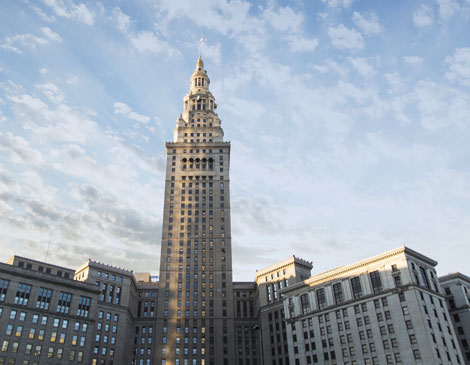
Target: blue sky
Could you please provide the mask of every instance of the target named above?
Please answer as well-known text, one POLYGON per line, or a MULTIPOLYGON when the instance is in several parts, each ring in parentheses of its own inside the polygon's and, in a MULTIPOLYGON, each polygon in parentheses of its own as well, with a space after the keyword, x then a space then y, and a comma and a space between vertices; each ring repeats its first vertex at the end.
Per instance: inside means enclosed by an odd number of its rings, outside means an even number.
POLYGON ((314 262, 314 274, 405 244, 439 261, 440 274, 460 270, 467 274, 470 251, 470 0, 388 1, 334 0, 300 1, 122 1, 86 2, 67 0, 9 1, 0 6, 0 260, 17 254, 43 260, 50 240, 49 261, 74 268, 89 258, 138 271, 158 272, 164 183, 164 142, 170 139, 197 57, 200 37, 207 37, 201 50, 227 140, 232 141, 231 190, 234 278, 238 280, 253 280, 256 270, 294 254, 314 262))

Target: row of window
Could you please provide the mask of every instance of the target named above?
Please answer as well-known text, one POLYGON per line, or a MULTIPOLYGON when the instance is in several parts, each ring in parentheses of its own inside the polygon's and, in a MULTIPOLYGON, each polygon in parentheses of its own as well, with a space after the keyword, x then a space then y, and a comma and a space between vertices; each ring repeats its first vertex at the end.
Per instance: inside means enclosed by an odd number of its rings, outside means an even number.
MULTIPOLYGON (((338 305, 344 302, 345 298, 343 286, 343 282, 337 282, 331 286, 334 303, 328 303, 327 300, 326 290, 329 290, 329 286, 327 287, 319 288, 315 290, 315 295, 317 308, 321 310, 329 305, 338 305)), ((369 273, 369 277, 372 291, 375 294, 380 293, 383 289, 382 282, 379 271, 374 271, 369 273)), ((363 296, 364 294, 362 287, 360 276, 349 279, 353 299, 357 299, 363 296)), ((310 304, 309 293, 300 295, 301 313, 305 314, 309 312, 312 308, 310 304)), ((289 297, 289 306, 291 306, 291 316, 294 314, 293 299, 289 297)))
MULTIPOLYGON (((26 343, 24 351, 24 355, 31 355, 35 357, 40 357, 43 353, 43 345, 34 345, 30 343, 26 343)), ((49 360, 54 358, 61 360, 65 360, 64 352, 63 348, 48 347, 46 354, 46 356, 49 360)), ((11 351, 13 353, 18 353, 20 345, 20 342, 12 342, 8 340, 3 340, 0 351, 5 352, 11 351)), ((84 355, 84 351, 70 350, 68 361, 75 361, 79 363, 83 361, 84 355)), ((14 359, 9 360, 7 364, 4 357, 0 357, 0 365, 5 364, 12 365, 16 364, 14 359)), ((27 359, 26 361, 22 362, 23 365, 30 363, 27 359)), ((39 364, 39 362, 34 361, 30 364, 39 364)))
MULTIPOLYGON (((196 153, 200 153, 200 150, 198 149, 192 150, 194 149, 190 149, 189 152, 191 154, 196 153)), ((212 155, 213 151, 212 149, 208 149, 207 152, 212 155)), ((173 148, 171 153, 176 154, 177 152, 177 150, 173 148)), ((219 153, 224 153, 224 151, 223 149, 219 149, 219 153)), ((187 152, 187 150, 185 149, 183 149, 183 154, 186 154, 187 152)), ((204 149, 202 149, 202 153, 206 153, 206 150, 204 149)), ((194 114, 192 114, 192 117, 194 117, 194 114)), ((198 115, 199 117, 199 112, 198 115)), ((215 151, 214 152, 215 154, 215 151)))
MULTIPOLYGON (((9 316, 9 320, 14 320, 18 319, 21 322, 26 322, 27 316, 28 318, 28 313, 23 311, 18 312, 17 310, 11 308, 9 316)), ((45 315, 33 314, 31 320, 31 324, 36 324, 47 325, 50 316, 45 315)), ((68 329, 69 319, 62 319, 55 317, 53 320, 53 327, 57 328, 68 329)), ((76 321, 74 325, 74 330, 79 331, 81 326, 81 332, 86 332, 88 327, 88 323, 83 323, 76 321)), ((3 307, 0 307, 0 318, 3 314, 3 307)))
MULTIPOLYGON (((31 284, 22 283, 18 283, 13 304, 26 307, 29 305, 32 289, 31 284)), ((53 290, 47 288, 39 287, 36 304, 36 309, 44 310, 48 311, 52 300, 53 290)), ((60 313, 69 314, 72 300, 72 294, 61 291, 58 296, 57 303, 56 312, 60 313)), ((91 304, 91 297, 80 296, 76 313, 77 316, 85 318, 89 317, 89 312, 91 304)), ((1 278, 0 283, 0 302, 4 302, 10 281, 1 278)))

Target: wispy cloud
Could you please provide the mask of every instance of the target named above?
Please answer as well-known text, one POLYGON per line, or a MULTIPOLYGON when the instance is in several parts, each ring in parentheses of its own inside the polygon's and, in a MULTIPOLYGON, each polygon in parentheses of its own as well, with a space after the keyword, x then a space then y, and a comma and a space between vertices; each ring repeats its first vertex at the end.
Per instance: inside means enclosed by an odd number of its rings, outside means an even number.
POLYGON ((335 27, 331 25, 328 29, 328 33, 331 39, 331 41, 334 47, 341 50, 360 50, 364 48, 364 41, 361 33, 353 29, 348 28, 342 24, 335 27))
POLYGON ((114 113, 120 115, 122 115, 127 118, 144 124, 149 122, 150 121, 150 117, 134 112, 127 104, 121 102, 117 102, 115 103, 114 104, 114 113))
POLYGON ((454 54, 445 58, 445 61, 448 65, 449 69, 446 73, 447 78, 452 81, 458 81, 463 85, 470 86, 470 48, 457 48, 454 53, 454 54))
POLYGON ((429 26, 433 24, 434 22, 433 10, 430 6, 422 4, 416 9, 416 10, 413 14, 413 22, 416 27, 421 28, 429 26))
POLYGON ((356 26, 364 32, 364 34, 369 35, 382 33, 384 30, 383 26, 380 23, 377 15, 372 12, 368 14, 362 14, 358 12, 354 11, 352 19, 356 26))
POLYGON ((3 42, 0 46, 2 48, 9 51, 12 51, 19 54, 22 53, 21 48, 25 48, 34 49, 38 46, 43 46, 48 44, 51 42, 61 42, 62 40, 61 36, 53 31, 48 27, 44 27, 40 30, 42 30, 43 35, 36 35, 31 33, 21 34, 17 34, 12 36, 8 36, 4 38, 3 42))
POLYGON ((84 23, 88 25, 93 25, 95 21, 96 13, 88 8, 84 3, 76 4, 71 0, 43 0, 44 4, 50 7, 54 12, 56 16, 73 19, 84 23))

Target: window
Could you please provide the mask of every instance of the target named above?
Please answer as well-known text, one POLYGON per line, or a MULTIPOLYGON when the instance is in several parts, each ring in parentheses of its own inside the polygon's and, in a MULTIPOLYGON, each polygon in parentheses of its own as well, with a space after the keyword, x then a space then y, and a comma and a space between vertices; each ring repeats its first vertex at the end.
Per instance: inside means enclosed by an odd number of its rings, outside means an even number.
POLYGON ((363 293, 362 294, 362 289, 359 277, 354 277, 350 279, 353 296, 354 299, 358 299, 358 298, 362 297, 363 293))
POLYGON ((333 291, 335 302, 336 305, 341 304, 344 300, 344 296, 341 283, 337 283, 333 285, 333 291))
POLYGON ((31 285, 22 283, 19 283, 18 286, 14 301, 14 305, 15 304, 23 306, 27 306, 28 304, 31 291, 31 285))
POLYGON ((321 288, 316 291, 316 296, 317 300, 318 308, 321 309, 325 308, 327 303, 326 304, 326 299, 325 292, 324 288, 321 288))
POLYGON ((77 312, 77 316, 85 318, 87 318, 89 314, 90 306, 91 302, 91 298, 83 296, 80 296, 77 312))
POLYGON ((302 312, 304 314, 308 313, 309 309, 310 311, 310 306, 309 301, 308 294, 302 294, 300 298, 301 302, 302 312))
POLYGON ((42 288, 42 286, 39 290, 36 306, 36 309, 47 310, 48 310, 50 305, 52 293, 52 289, 42 288))
POLYGON ((6 294, 8 287, 9 282, 8 280, 0 279, 0 302, 4 302, 6 294))
POLYGON ((374 295, 376 293, 382 292, 383 288, 380 276, 379 271, 375 271, 370 273, 369 274, 371 281, 373 291, 374 295))
POLYGON ((426 272, 424 268, 420 266, 419 268, 421 276, 423 283, 426 288, 430 289, 430 285, 427 277, 426 272))
POLYGON ((72 294, 64 292, 60 292, 59 297, 57 308, 57 312, 59 313, 63 313, 68 314, 70 310, 71 301, 72 297, 72 294))

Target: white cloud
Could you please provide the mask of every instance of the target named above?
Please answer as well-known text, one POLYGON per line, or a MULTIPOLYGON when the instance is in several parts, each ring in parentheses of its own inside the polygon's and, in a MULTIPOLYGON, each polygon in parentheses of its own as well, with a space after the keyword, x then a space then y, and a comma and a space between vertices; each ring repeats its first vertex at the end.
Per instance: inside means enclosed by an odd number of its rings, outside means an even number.
POLYGON ((285 38, 287 41, 289 48, 292 52, 310 52, 314 51, 317 47, 319 43, 318 39, 316 38, 305 38, 297 35, 294 35, 290 36, 286 36, 285 38))
POLYGON ((21 53, 21 50, 17 47, 22 47, 27 48, 34 49, 38 46, 43 46, 48 44, 52 41, 53 42, 61 42, 62 40, 59 34, 55 33, 51 29, 47 27, 40 28, 41 29, 45 37, 39 36, 31 33, 21 34, 17 34, 13 36, 9 36, 4 38, 4 42, 0 46, 2 48, 6 50, 12 51, 16 53, 21 53))
POLYGON ((173 57, 179 56, 180 54, 179 50, 175 49, 168 43, 164 41, 159 39, 154 32, 150 31, 141 31, 141 32, 129 34, 129 39, 134 48, 138 51, 144 53, 164 54, 173 57))
POLYGON ((10 131, 4 134, 0 133, 0 150, 7 151, 10 155, 11 161, 21 164, 29 164, 38 167, 43 163, 43 159, 42 154, 38 151, 30 147, 29 143, 23 137, 19 136, 14 136, 10 131))
POLYGON ((459 12, 460 8, 460 6, 457 0, 437 0, 437 2, 439 6, 439 16, 442 20, 447 21, 448 21, 453 18, 454 15, 459 12))
POLYGON ((364 48, 364 43, 362 35, 354 29, 350 29, 346 27, 342 24, 336 27, 330 26, 328 29, 328 33, 332 41, 333 46, 338 49, 342 50, 346 49, 355 50, 360 50, 364 48))
MULTIPOLYGON (((172 46, 167 42, 162 40, 152 31, 146 30, 135 32, 131 29, 134 22, 130 16, 122 12, 122 11, 119 7, 115 7, 112 11, 112 14, 111 18, 117 29, 127 36, 132 46, 139 52, 143 53, 164 54, 170 57, 176 57, 181 55, 180 51, 172 46)), ((215 60, 220 60, 220 51, 218 57, 217 54, 218 50, 217 45, 208 51, 214 56, 215 60)))
POLYGON ((48 109, 48 106, 44 102, 39 99, 27 94, 25 94, 18 96, 14 95, 12 96, 8 96, 8 98, 16 104, 25 106, 29 109, 33 111, 41 113, 45 113, 48 109))
POLYGON ((37 88, 42 91, 47 98, 57 104, 62 103, 64 100, 64 96, 60 89, 55 84, 51 83, 46 83, 44 84, 36 85, 36 89, 37 88))
POLYGON ((50 22, 56 21, 56 19, 54 16, 50 16, 45 13, 44 12, 43 10, 36 6, 31 6, 31 7, 35 13, 36 12, 43 20, 50 22))
POLYGON ((355 25, 363 31, 367 35, 378 34, 383 32, 383 27, 380 23, 376 14, 372 12, 365 16, 358 12, 354 11, 352 19, 355 25))
POLYGON ((404 85, 402 80, 400 76, 397 72, 394 72, 390 73, 386 73, 384 74, 384 78, 386 79, 390 86, 388 93, 393 94, 395 94, 403 90, 404 85))
POLYGON ((337 7, 342 7, 347 8, 352 4, 353 0, 320 0, 324 3, 328 3, 326 4, 330 7, 336 8, 337 7))
POLYGON ((445 61, 449 66, 449 71, 446 72, 446 78, 452 81, 458 81, 463 85, 470 86, 470 48, 457 48, 452 56, 446 56, 445 61))
POLYGON ((413 22, 415 26, 420 28, 428 26, 434 23, 433 9, 429 6, 422 4, 421 4, 419 8, 413 13, 413 22))
POLYGON ((96 15, 95 12, 87 8, 85 4, 81 3, 77 5, 71 1, 66 1, 66 3, 62 0, 43 0, 45 4, 52 8, 52 9, 57 16, 73 19, 77 20, 91 26, 94 24, 95 19, 96 15))
POLYGON ((112 11, 112 16, 111 18, 114 22, 118 30, 119 30, 124 33, 128 33, 129 29, 132 24, 132 19, 127 14, 123 13, 119 7, 115 7, 112 11))
POLYGON ((134 112, 128 105, 120 102, 116 102, 115 104, 114 102, 114 113, 120 115, 122 115, 127 118, 142 123, 146 124, 150 121, 150 117, 134 112))
POLYGON ((348 57, 348 62, 355 68, 358 73, 364 77, 369 78, 373 76, 374 76, 375 72, 374 68, 370 65, 367 59, 368 58, 359 57, 355 58, 351 57, 348 57))
POLYGON ((220 65, 221 55, 221 44, 217 43, 213 45, 209 45, 208 43, 204 42, 204 43, 201 50, 203 58, 206 59, 206 58, 212 60, 216 65, 220 65))
POLYGON ((54 32, 49 28, 48 27, 45 27, 41 28, 44 34, 48 39, 52 41, 61 42, 62 40, 61 36, 58 34, 54 32))
POLYGON ((404 56, 403 59, 404 63, 408 65, 419 65, 423 63, 423 58, 418 56, 404 56))
POLYGON ((285 40, 292 52, 312 52, 318 45, 318 39, 305 37, 302 33, 302 27, 304 20, 304 16, 301 12, 297 13, 288 6, 286 7, 282 7, 276 10, 271 7, 265 10, 262 16, 265 22, 270 25, 282 34, 281 39, 285 40))
POLYGON ((252 4, 246 1, 226 1, 226 0, 207 2, 181 2, 170 0, 165 0, 158 3, 157 7, 158 11, 158 15, 164 23, 185 16, 189 20, 201 27, 231 38, 250 52, 255 52, 265 47, 269 34, 266 28, 266 23, 263 17, 257 17, 251 14, 252 4))
POLYGON ((470 125, 470 121, 468 117, 470 114, 470 94, 448 87, 436 83, 431 81, 420 81, 414 89, 413 96, 416 101, 418 110, 420 113, 420 122, 423 127, 430 130, 436 130, 452 126, 463 128, 468 128, 470 125))
POLYGON ((274 28, 279 31, 284 32, 296 33, 300 32, 300 29, 304 20, 304 17, 302 13, 296 13, 292 8, 288 7, 280 7, 277 11, 273 8, 268 8, 263 14, 264 19, 274 28))

